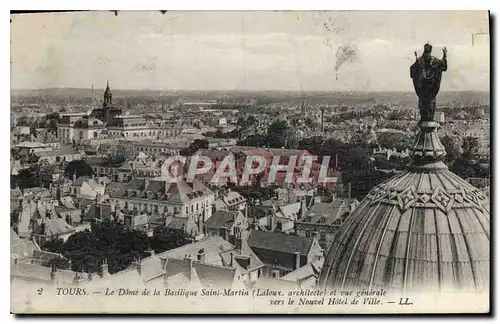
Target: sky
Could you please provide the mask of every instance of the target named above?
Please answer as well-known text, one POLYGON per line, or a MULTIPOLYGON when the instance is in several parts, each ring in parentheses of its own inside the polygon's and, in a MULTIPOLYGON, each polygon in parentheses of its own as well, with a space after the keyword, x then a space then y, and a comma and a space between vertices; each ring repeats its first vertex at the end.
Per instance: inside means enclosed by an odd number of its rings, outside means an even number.
POLYGON ((484 11, 269 11, 170 11, 163 15, 158 11, 121 11, 116 17, 112 12, 95 11, 89 12, 11 15, 11 89, 29 89, 59 87, 103 88, 108 80, 113 89, 210 90, 275 90, 298 91, 414 91, 408 71, 416 50, 420 56, 424 43, 429 42, 434 46, 433 55, 441 59, 443 45, 448 49, 448 70, 443 77, 441 90, 474 90, 489 91, 490 58, 488 13, 484 11), (353 57, 339 65, 336 54, 339 47, 352 49, 353 57), (476 36, 473 47, 471 33, 484 33, 476 36))

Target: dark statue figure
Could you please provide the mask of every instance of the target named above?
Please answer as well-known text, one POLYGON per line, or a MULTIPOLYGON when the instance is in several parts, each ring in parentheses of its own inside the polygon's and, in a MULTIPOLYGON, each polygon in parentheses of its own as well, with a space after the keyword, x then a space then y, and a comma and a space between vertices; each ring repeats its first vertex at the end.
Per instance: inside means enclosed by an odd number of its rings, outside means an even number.
POLYGON ((416 93, 419 98, 419 108, 422 121, 433 121, 436 107, 436 97, 439 91, 440 87, 442 72, 447 71, 447 51, 445 47, 443 49, 443 58, 439 59, 431 55, 433 45, 425 44, 423 53, 421 57, 417 57, 417 53, 415 52, 416 61, 410 68, 410 75, 412 79, 416 93))

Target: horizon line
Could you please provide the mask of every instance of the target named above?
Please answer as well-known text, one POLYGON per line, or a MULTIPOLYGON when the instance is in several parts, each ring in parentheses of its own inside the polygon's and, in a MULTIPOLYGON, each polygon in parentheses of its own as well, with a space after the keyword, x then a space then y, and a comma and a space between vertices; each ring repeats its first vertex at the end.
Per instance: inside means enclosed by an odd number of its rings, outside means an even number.
MULTIPOLYGON (((142 88, 111 88, 112 91, 148 91, 167 92, 172 91, 207 92, 298 92, 296 93, 305 92, 360 92, 364 93, 377 92, 389 92, 412 93, 415 91, 409 90, 304 90, 270 89, 263 90, 251 89, 247 90, 243 89, 160 89, 156 88, 152 89, 142 88)), ((64 89, 87 90, 92 91, 92 88, 66 87, 49 87, 45 88, 11 88, 10 91, 37 91, 57 89, 64 89)), ((465 89, 463 90, 443 90, 439 93, 448 92, 482 92, 489 93, 491 89, 487 90, 469 89, 465 89)), ((93 90, 102 90, 99 88, 95 88, 94 86, 93 90)), ((105 91, 105 86, 101 89, 105 91)))

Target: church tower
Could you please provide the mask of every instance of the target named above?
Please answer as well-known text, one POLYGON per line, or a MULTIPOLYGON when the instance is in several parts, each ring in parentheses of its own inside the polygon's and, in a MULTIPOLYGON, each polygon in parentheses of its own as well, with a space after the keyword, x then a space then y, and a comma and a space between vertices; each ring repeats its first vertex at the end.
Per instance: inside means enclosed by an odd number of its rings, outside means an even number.
POLYGON ((103 109, 105 109, 112 106, 112 95, 111 90, 109 86, 109 81, 107 81, 107 85, 104 94, 103 109))

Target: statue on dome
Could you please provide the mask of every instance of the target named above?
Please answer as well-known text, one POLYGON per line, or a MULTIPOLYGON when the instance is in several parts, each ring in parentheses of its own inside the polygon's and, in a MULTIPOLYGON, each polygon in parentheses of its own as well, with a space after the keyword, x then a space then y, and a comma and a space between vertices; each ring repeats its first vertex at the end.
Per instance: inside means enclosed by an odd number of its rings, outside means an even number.
POLYGON ((428 43, 424 45, 424 53, 418 58, 416 51, 415 54, 416 61, 410 68, 410 75, 412 79, 416 93, 419 98, 419 108, 422 121, 433 121, 436 107, 436 97, 439 91, 440 87, 442 72, 447 71, 447 51, 445 46, 442 50, 443 54, 442 60, 431 55, 432 50, 432 46, 428 43))

